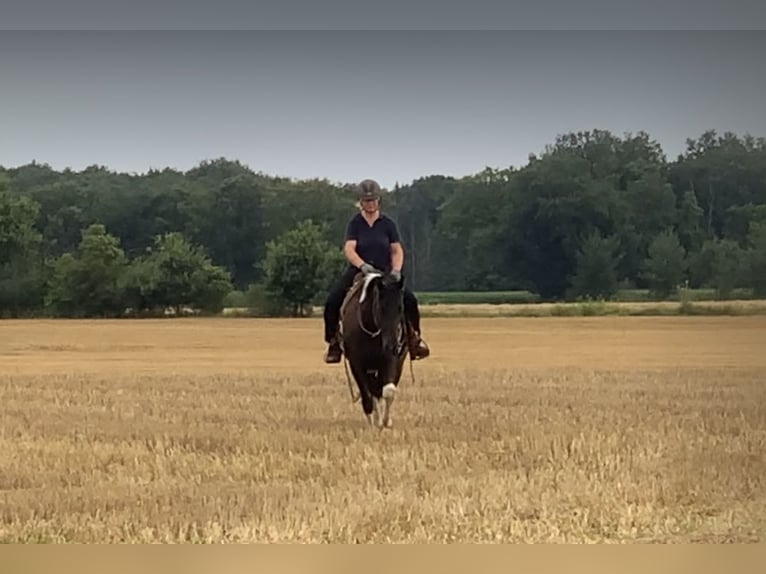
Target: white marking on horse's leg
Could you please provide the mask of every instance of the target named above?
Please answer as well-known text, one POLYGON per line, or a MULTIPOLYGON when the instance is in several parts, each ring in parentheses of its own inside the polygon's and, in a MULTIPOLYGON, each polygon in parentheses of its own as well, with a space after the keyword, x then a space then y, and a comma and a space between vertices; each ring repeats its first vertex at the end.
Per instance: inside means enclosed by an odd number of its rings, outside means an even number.
POLYGON ((396 392, 396 386, 392 383, 388 383, 383 387, 382 392, 382 398, 388 402, 393 400, 395 396, 396 392))
POLYGON ((381 416, 380 408, 379 406, 379 402, 377 398, 373 397, 372 399, 373 403, 373 408, 372 419, 374 426, 380 426, 381 416))
POLYGON ((384 401, 383 415, 383 419, 380 426, 387 427, 391 427, 392 425, 390 415, 391 407, 396 395, 396 385, 389 383, 382 388, 382 397, 384 401))

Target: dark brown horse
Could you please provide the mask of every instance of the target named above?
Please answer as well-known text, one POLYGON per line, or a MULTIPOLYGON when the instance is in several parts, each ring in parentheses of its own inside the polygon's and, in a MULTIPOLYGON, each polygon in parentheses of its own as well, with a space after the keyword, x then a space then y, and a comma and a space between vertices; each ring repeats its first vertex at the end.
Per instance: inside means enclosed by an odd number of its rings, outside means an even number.
POLYGON ((391 426, 391 408, 401 376, 406 355, 409 351, 406 341, 406 325, 403 306, 403 279, 394 280, 390 276, 379 273, 364 275, 360 273, 349 290, 341 307, 340 326, 340 340, 344 355, 359 390, 363 411, 371 424, 384 428, 391 426))

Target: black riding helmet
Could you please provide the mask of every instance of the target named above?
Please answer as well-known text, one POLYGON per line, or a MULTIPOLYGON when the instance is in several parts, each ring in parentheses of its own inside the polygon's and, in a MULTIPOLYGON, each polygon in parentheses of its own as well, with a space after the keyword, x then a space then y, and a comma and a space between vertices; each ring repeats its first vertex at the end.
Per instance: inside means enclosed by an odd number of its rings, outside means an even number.
POLYGON ((357 192, 360 200, 369 199, 376 199, 381 200, 382 192, 380 185, 374 180, 370 179, 366 179, 357 184, 357 192))

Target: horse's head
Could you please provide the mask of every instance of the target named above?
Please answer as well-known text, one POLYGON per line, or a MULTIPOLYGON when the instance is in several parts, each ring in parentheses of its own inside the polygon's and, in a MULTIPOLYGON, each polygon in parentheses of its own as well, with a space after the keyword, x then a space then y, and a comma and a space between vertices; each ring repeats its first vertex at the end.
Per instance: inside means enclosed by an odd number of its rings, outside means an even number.
POLYGON ((376 283, 377 296, 375 300, 375 314, 380 331, 383 349, 386 354, 396 354, 399 342, 403 311, 403 281, 401 277, 395 279, 389 273, 380 277, 376 283))

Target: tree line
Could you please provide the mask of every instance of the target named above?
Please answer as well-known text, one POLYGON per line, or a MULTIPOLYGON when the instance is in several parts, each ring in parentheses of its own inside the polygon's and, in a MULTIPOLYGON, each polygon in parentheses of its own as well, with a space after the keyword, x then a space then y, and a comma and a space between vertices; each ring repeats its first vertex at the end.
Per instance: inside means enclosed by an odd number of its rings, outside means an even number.
MULTIPOLYGON (((563 134, 523 166, 486 170, 460 178, 431 174, 386 192, 382 207, 398 221, 407 254, 404 272, 412 288, 421 291, 474 291, 529 290, 545 300, 609 298, 622 288, 650 289, 657 298, 669 297, 679 286, 712 287, 724 298, 736 288, 751 289, 756 296, 766 295, 766 140, 710 130, 687 140, 685 152, 670 161, 659 144, 644 132, 619 136, 603 129, 563 134)), ((142 174, 116 173, 100 166, 59 171, 40 163, 0 169, 0 310, 5 315, 119 316, 127 313, 150 314, 188 308, 217 313, 236 292, 280 312, 299 314, 309 305, 321 301, 344 262, 340 253, 346 222, 354 212, 356 199, 351 185, 323 180, 299 180, 270 176, 233 160, 222 158, 202 162, 186 172, 167 168, 142 174)))

